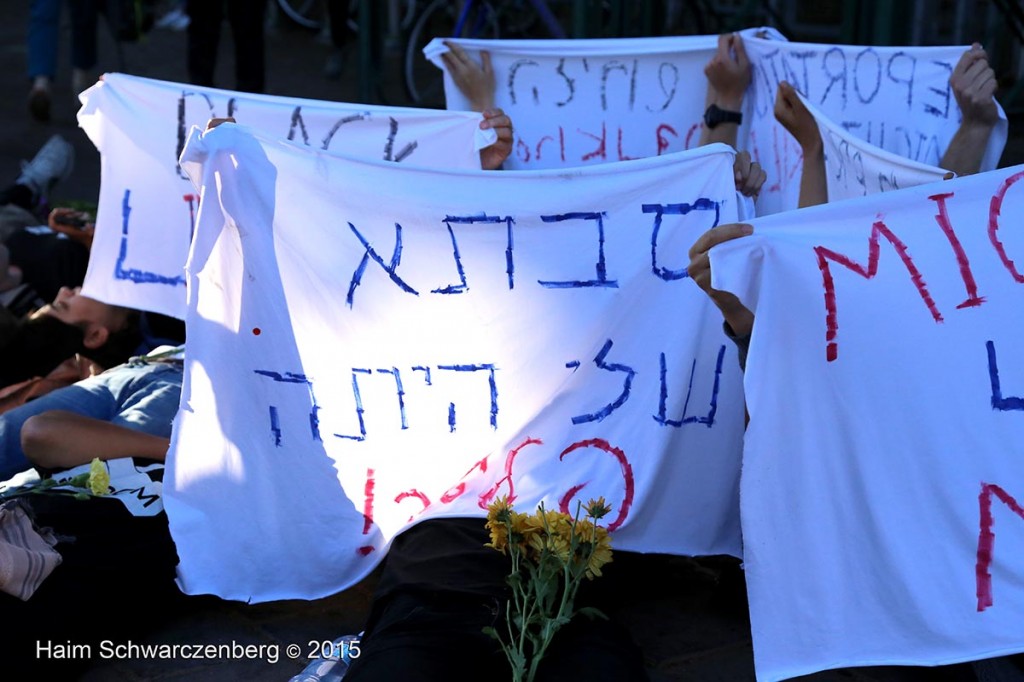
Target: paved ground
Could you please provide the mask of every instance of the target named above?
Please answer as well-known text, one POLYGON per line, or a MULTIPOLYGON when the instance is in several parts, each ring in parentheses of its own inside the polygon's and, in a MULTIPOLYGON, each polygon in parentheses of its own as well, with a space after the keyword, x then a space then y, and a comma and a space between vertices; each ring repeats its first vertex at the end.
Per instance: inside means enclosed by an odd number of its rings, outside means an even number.
MULTIPOLYGON (((742 576, 735 561, 727 558, 692 560, 677 557, 647 556, 619 564, 636 579, 624 581, 622 617, 643 649, 654 682, 675 680, 736 681, 753 680, 753 661, 742 576)), ((327 640, 360 630, 374 581, 373 577, 341 595, 314 602, 286 602, 251 606, 199 598, 190 610, 156 632, 140 636, 139 641, 155 643, 272 644, 299 644, 304 650, 310 640, 327 640)), ((0 87, 9 94, 0 100, 0 183, 5 172, 13 181, 19 159, 29 158, 49 136, 57 131, 73 142, 77 153, 76 171, 55 192, 53 200, 95 200, 99 186, 99 156, 75 122, 76 103, 70 92, 67 42, 62 45, 53 121, 48 125, 35 124, 27 117, 24 38, 28 3, 18 0, 0 0, 0 87)), ((282 24, 268 37, 269 63, 267 87, 274 94, 357 102, 355 52, 352 48, 341 79, 329 82, 320 75, 328 50, 313 35, 282 24)), ((179 661, 96 663, 82 678, 89 681, 122 680, 149 682, 177 680, 286 680, 303 666, 301 662, 282 660, 274 664, 256 660, 191 662, 179 661)), ((185 80, 185 34, 155 30, 141 44, 125 46, 119 58, 108 32, 101 28, 100 68, 171 80, 185 80)), ((805 678, 812 681, 897 682, 973 680, 963 669, 862 668, 827 672, 805 678)), ((393 104, 404 104, 399 83, 386 75, 379 88, 393 104)), ((230 39, 226 37, 219 74, 222 84, 231 84, 230 39)), ((1014 139, 1003 158, 1003 166, 1021 162, 1024 146, 1014 139)))

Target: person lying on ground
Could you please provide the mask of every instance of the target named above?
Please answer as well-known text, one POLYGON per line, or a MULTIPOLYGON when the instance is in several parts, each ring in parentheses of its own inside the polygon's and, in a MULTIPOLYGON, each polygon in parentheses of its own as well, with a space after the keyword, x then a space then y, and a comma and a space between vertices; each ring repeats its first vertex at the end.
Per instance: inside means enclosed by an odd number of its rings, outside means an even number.
MULTIPOLYGON (((58 448, 47 447, 53 438, 63 437, 60 431, 49 426, 55 418, 69 419, 64 413, 68 412, 165 439, 170 437, 172 420, 177 411, 182 377, 181 362, 161 363, 140 364, 126 363, 102 373, 44 395, 0 415, 0 480, 6 480, 30 467, 32 463, 27 456, 24 444, 28 443, 48 465, 71 466, 82 463, 76 459, 81 452, 103 457, 100 441, 85 438, 76 444, 57 441, 58 448), (62 455, 52 452, 68 445, 68 451, 62 455), (53 411, 60 413, 35 420, 33 418, 53 411)), ((110 457, 124 456, 122 450, 113 449, 110 457)), ((126 446, 132 447, 137 444, 125 438, 126 446)), ((102 429, 94 431, 98 436, 102 429)))
POLYGON ((0 640, 5 671, 49 671, 75 675, 91 663, 37 652, 38 643, 72 643, 97 647, 102 640, 119 643, 139 638, 146 628, 164 622, 188 601, 175 586, 175 570, 178 560, 163 508, 160 487, 172 423, 179 404, 182 375, 181 361, 151 362, 121 366, 70 387, 52 393, 0 417, 0 460, 9 471, 15 450, 44 477, 59 481, 96 458, 106 464, 93 464, 110 477, 83 499, 51 489, 13 497, 10 490, 0 492, 0 524, 16 509, 26 514, 31 524, 24 532, 52 538, 59 563, 26 593, 12 591, 9 583, 0 581, 0 607, 19 627, 0 640), (96 612, 110 615, 97 622, 96 612))

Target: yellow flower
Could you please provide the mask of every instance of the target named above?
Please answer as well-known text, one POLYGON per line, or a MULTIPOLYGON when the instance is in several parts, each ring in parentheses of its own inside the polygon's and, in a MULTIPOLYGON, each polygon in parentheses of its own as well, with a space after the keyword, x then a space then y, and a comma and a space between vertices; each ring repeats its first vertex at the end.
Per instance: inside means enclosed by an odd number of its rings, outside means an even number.
POLYGON ((541 533, 537 533, 529 537, 529 546, 533 551, 535 559, 539 559, 545 550, 552 554, 564 563, 568 563, 570 559, 570 552, 571 546, 569 540, 561 535, 557 534, 548 535, 541 533))
POLYGON ((605 528, 601 527, 595 527, 596 537, 593 541, 593 550, 589 557, 587 562, 586 575, 589 580, 602 575, 601 568, 606 564, 612 561, 612 552, 610 538, 605 528))
POLYGON ((104 495, 108 493, 110 484, 110 479, 109 472, 104 462, 97 458, 94 458, 90 465, 88 480, 88 485, 91 491, 95 495, 104 495))
POLYGON ((490 533, 490 542, 485 545, 503 553, 505 553, 509 537, 509 527, 513 514, 510 503, 507 496, 503 496, 493 501, 489 506, 486 527, 490 533))
POLYGON ((587 515, 595 520, 599 520, 611 512, 611 507, 606 503, 604 498, 601 496, 595 500, 591 499, 583 508, 587 515))

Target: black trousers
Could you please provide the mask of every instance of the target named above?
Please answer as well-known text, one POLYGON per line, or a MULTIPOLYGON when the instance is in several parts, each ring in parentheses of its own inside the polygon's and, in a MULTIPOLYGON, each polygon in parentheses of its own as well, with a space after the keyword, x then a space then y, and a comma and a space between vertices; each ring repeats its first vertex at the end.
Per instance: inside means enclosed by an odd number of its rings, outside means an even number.
POLYGON ((222 21, 225 15, 231 28, 235 51, 236 90, 261 94, 265 88, 265 47, 264 38, 265 0, 187 0, 187 9, 190 19, 188 30, 188 64, 189 78, 194 85, 214 87, 214 76, 222 21))

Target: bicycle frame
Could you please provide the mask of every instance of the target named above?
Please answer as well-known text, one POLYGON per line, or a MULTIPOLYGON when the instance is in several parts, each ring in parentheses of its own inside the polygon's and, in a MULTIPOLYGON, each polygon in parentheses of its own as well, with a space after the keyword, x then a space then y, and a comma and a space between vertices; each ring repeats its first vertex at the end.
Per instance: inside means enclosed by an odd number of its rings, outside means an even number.
MULTIPOLYGON (((466 0, 462 6, 453 32, 453 36, 462 36, 465 25, 472 10, 476 5, 481 4, 481 12, 478 16, 476 25, 472 27, 469 35, 475 35, 481 27, 483 19, 487 11, 493 11, 488 2, 477 0, 466 0)), ((552 37, 563 39, 567 37, 558 20, 554 15, 544 0, 527 0, 537 13, 545 27, 552 37)))

